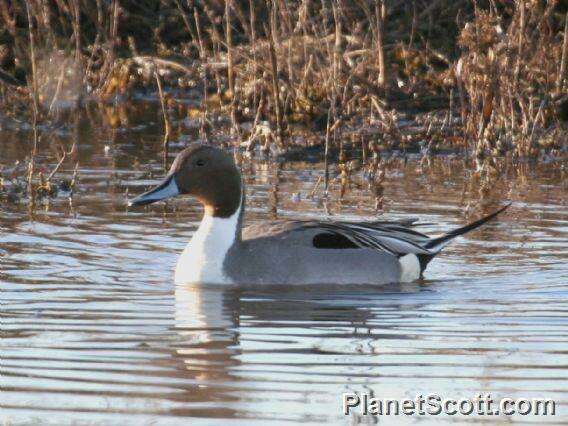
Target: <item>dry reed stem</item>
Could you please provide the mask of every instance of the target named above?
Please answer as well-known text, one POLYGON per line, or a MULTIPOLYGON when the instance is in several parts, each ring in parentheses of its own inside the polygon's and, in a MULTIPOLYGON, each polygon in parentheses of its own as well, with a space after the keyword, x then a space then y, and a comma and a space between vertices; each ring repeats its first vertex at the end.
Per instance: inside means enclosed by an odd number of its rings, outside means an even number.
POLYGON ((279 92, 278 81, 278 67, 276 50, 276 46, 278 42, 276 32, 277 25, 276 24, 276 0, 270 0, 270 7, 269 11, 270 15, 269 20, 269 49, 271 69, 272 96, 273 100, 273 107, 275 112, 276 126, 277 144, 282 147, 283 144, 283 136, 282 115, 279 92))
POLYGON ((225 0, 225 40, 227 52, 227 76, 230 101, 231 134, 234 136, 238 134, 238 125, 236 121, 235 100, 236 98, 235 93, 234 70, 232 40, 232 27, 231 16, 232 0, 225 0))
POLYGON ((564 82, 566 78, 568 62, 568 12, 566 12, 565 17, 565 22, 563 39, 562 52, 559 71, 558 70, 558 75, 556 83, 557 92, 562 93, 563 89, 564 82))
POLYGON ((170 138, 171 126, 168 113, 163 91, 161 79, 157 66, 154 63, 154 73, 158 90, 159 96, 163 119, 164 124, 163 149, 163 167, 167 172, 168 166, 169 140, 170 138))
POLYGON ((327 197, 329 188, 329 157, 331 126, 331 118, 332 112, 331 107, 328 111, 325 138, 324 164, 324 196, 327 197))
POLYGON ((208 107, 208 73, 207 68, 203 66, 206 62, 206 55, 198 11, 194 7, 193 12, 199 50, 199 57, 201 61, 202 70, 201 71, 202 76, 203 92, 201 103, 201 107, 202 113, 200 123, 200 138, 202 143, 207 143, 208 139, 207 123, 208 107))
POLYGON ((377 55, 379 71, 378 81, 378 85, 382 88, 386 88, 386 65, 383 41, 384 23, 386 12, 386 8, 384 0, 378 0, 376 6, 377 46, 377 55))
POLYGON ((35 50, 35 37, 34 35, 32 15, 29 3, 26 2, 26 11, 28 22, 28 31, 30 51, 31 68, 32 78, 32 89, 30 92, 32 100, 32 120, 33 142, 28 169, 28 194, 30 198, 30 204, 32 211, 34 206, 35 196, 35 191, 33 185, 33 178, 35 171, 35 160, 37 153, 39 136, 38 131, 38 115, 39 113, 38 100, 37 72, 35 50))

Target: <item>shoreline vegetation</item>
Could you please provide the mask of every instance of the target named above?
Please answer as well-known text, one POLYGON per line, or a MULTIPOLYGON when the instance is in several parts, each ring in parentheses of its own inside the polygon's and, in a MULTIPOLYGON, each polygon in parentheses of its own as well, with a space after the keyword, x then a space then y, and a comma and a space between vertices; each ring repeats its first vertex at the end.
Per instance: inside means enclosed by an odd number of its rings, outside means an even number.
POLYGON ((220 143, 213 129, 222 121, 226 136, 222 142, 252 153, 280 155, 304 149, 320 149, 327 166, 323 187, 327 192, 329 162, 335 162, 342 180, 361 168, 374 186, 382 187, 389 153, 419 152, 425 160, 434 153, 455 152, 464 157, 464 165, 472 169, 482 198, 505 171, 522 163, 552 164, 565 177, 568 152, 568 3, 563 0, 359 0, 353 1, 331 0, 270 1, 248 0, 0 0, 0 129, 12 120, 25 121, 31 125, 32 141, 26 167, 26 195, 31 200, 52 194, 52 179, 62 167, 75 171, 68 187, 72 193, 77 180, 76 146, 61 146, 48 174, 35 166, 43 137, 63 123, 72 123, 84 105, 114 106, 130 102, 140 93, 152 94, 159 103, 160 118, 163 122, 163 163, 167 167, 174 115, 180 113, 195 122, 202 142, 220 143))

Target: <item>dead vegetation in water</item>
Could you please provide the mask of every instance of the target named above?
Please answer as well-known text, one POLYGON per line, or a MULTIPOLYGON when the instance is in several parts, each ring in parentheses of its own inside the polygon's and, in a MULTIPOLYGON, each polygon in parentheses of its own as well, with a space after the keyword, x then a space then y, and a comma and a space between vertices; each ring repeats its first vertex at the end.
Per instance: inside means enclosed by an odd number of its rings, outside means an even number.
POLYGON ((492 8, 488 11, 479 9, 475 13, 475 19, 464 27, 458 40, 464 52, 456 65, 456 78, 460 92, 464 135, 475 146, 475 158, 479 168, 496 166, 487 159, 498 159, 510 151, 514 157, 549 159, 562 156, 561 150, 566 148, 567 139, 566 124, 568 117, 568 98, 566 82, 566 69, 568 36, 567 29, 568 21, 564 21, 564 32, 558 31, 561 21, 554 25, 555 2, 526 2, 524 7, 515 7, 506 19, 492 8))
MULTIPOLYGON (((387 152, 421 152, 427 165, 429 155, 442 151, 464 152, 475 164, 480 187, 488 190, 504 169, 504 158, 559 162, 568 155, 568 100, 567 93, 568 25, 566 3, 554 0, 518 0, 396 1, 392 0, 328 1, 150 0, 136 1, 38 0, 29 2, 0 0, 0 89, 3 115, 53 128, 83 102, 118 103, 144 91, 158 92, 164 124, 164 159, 167 155, 170 133, 169 110, 180 107, 175 98, 189 96, 200 101, 184 105, 189 119, 197 121, 202 141, 215 140, 213 115, 221 113, 230 117, 229 132, 233 143, 245 151, 279 154, 313 146, 321 146, 327 162, 336 157, 341 181, 347 181, 354 172, 364 169, 379 207, 381 203, 387 152)), ((43 180, 34 167, 35 150, 44 130, 35 135, 27 178, 41 189, 43 180)), ((72 167, 68 155, 63 161, 72 167)))

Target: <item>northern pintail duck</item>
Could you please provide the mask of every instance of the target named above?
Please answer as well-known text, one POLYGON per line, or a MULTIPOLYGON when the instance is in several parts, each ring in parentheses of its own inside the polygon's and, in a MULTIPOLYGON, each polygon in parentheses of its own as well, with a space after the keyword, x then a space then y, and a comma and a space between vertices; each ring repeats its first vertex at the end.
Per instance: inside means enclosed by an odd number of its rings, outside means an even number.
POLYGON ((250 284, 316 284, 323 283, 346 284, 382 284, 396 282, 409 282, 420 278, 427 265, 450 240, 480 226, 504 210, 507 206, 479 220, 438 237, 430 237, 413 229, 411 221, 346 222, 318 221, 286 221, 265 223, 242 228, 245 205, 245 190, 241 175, 230 155, 218 148, 204 145, 185 149, 175 159, 168 174, 160 185, 130 201, 129 206, 145 205, 182 194, 193 196, 205 206, 202 222, 179 258, 175 273, 175 283, 250 284))

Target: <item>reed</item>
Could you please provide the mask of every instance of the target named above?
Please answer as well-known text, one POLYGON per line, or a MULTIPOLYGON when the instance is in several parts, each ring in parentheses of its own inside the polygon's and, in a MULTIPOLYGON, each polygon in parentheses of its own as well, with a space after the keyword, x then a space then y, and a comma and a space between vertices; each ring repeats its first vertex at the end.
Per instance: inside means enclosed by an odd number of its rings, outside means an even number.
POLYGON ((34 205, 36 191, 33 182, 35 171, 35 163, 38 147, 39 138, 38 125, 38 117, 39 113, 38 100, 39 97, 37 79, 36 52, 35 34, 31 10, 31 6, 26 3, 26 14, 28 22, 28 28, 29 46, 31 69, 31 81, 29 93, 30 93, 32 109, 32 130, 33 138, 28 167, 27 190, 30 201, 30 205, 32 210, 34 205))
POLYGON ((164 132, 162 145, 163 147, 163 167, 166 172, 168 169, 168 165, 169 143, 171 131, 171 125, 167 108, 166 101, 163 89, 162 80, 156 65, 154 63, 153 70, 154 74, 158 91, 164 126, 164 132))
POLYGON ((461 90, 463 131, 466 138, 474 143, 477 169, 481 171, 498 167, 495 159, 509 153, 514 157, 538 159, 546 151, 559 151, 566 142, 566 134, 562 129, 561 105, 568 101, 562 89, 564 79, 562 67, 564 54, 565 24, 554 15, 556 2, 528 2, 524 0, 516 0, 510 16, 506 17, 494 8, 484 9, 477 7, 472 21, 465 25, 459 37, 459 43, 463 52, 456 66, 458 86, 461 90))

